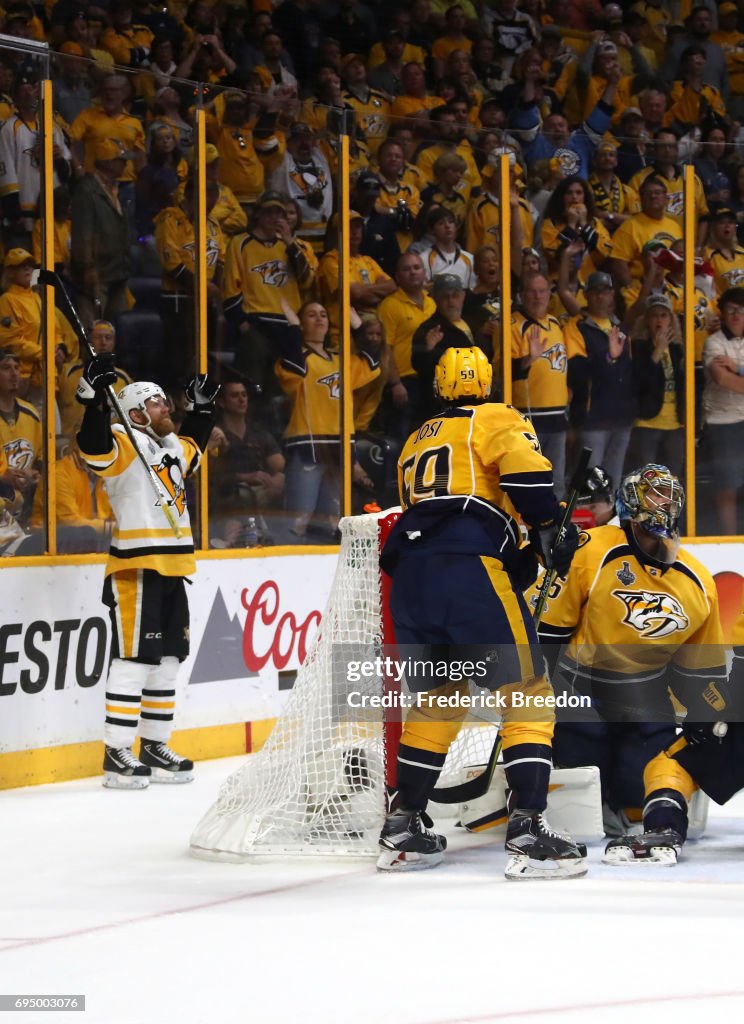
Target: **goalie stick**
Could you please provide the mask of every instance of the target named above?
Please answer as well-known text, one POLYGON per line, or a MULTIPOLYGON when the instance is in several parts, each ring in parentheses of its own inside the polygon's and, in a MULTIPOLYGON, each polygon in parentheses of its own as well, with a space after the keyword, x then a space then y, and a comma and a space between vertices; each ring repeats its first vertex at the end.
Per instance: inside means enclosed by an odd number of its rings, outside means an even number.
MULTIPOLYGON (((108 386, 106 392, 112 407, 123 427, 125 432, 146 472, 155 499, 155 504, 161 508, 175 537, 180 538, 182 533, 173 510, 173 501, 165 491, 155 473, 137 444, 135 436, 128 417, 124 415, 112 386, 108 386)), ((50 286, 59 292, 65 307, 62 311, 74 326, 80 340, 87 348, 91 357, 95 357, 96 353, 60 276, 55 272, 42 270, 39 274, 39 282, 50 286)))
MULTIPOLYGON (((554 547, 562 543, 565 538, 575 508, 583 488, 592 453, 592 448, 584 447, 571 480, 570 490, 559 527, 554 542, 554 547)), ((555 569, 546 569, 533 614, 533 620, 536 628, 538 627, 546 606, 549 593, 557 575, 555 569)))
MULTIPOLYGON (((501 753, 502 743, 500 733, 495 740, 487 763, 483 772, 473 779, 450 787, 435 788, 431 795, 431 800, 445 804, 454 804, 473 800, 484 795, 490 787, 496 765, 501 753)), ((571 480, 570 490, 554 543, 556 545, 562 542, 565 537, 574 510, 583 488, 593 449, 584 447, 571 480)), ((545 609, 549 592, 556 578, 556 570, 549 569, 545 572, 533 615, 533 619, 536 629, 545 609)))

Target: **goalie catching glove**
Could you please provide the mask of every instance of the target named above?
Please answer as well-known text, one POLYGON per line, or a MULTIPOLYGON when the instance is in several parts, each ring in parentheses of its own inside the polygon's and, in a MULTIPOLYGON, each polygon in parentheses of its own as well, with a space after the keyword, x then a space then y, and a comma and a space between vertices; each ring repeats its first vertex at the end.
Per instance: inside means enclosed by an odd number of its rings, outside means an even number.
POLYGON ((104 353, 93 356, 87 365, 79 381, 76 393, 76 400, 84 405, 91 405, 100 400, 108 388, 116 384, 118 380, 118 376, 114 363, 114 353, 104 353))
POLYGON ((563 530, 557 521, 547 526, 533 527, 529 532, 530 543, 537 556, 542 563, 546 570, 554 570, 561 578, 567 574, 573 557, 578 547, 579 531, 574 523, 569 523, 563 530))
POLYGON ((191 380, 184 389, 186 398, 185 410, 191 412, 213 414, 216 398, 222 386, 210 380, 207 374, 200 374, 191 380))

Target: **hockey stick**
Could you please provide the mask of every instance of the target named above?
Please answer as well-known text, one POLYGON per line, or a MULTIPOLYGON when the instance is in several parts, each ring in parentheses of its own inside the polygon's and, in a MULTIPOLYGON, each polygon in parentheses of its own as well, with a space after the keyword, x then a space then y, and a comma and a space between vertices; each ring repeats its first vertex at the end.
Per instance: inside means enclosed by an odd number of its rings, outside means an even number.
MULTIPOLYGON (((155 498, 155 504, 161 508, 175 537, 181 539, 182 531, 173 512, 173 501, 163 488, 156 474, 138 445, 128 416, 124 415, 115 393, 113 386, 107 386, 106 392, 112 407, 119 419, 130 442, 145 471, 155 498)), ((73 325, 80 340, 85 344, 91 356, 95 357, 96 353, 88 337, 87 333, 71 300, 64 283, 56 272, 40 270, 39 282, 59 290, 66 308, 64 312, 73 325)))
MULTIPOLYGON (((500 732, 495 740, 487 763, 483 772, 473 779, 451 787, 435 788, 431 795, 431 799, 442 804, 453 804, 475 799, 484 795, 489 789, 497 762, 501 752, 502 742, 500 732)), ((561 543, 564 538, 581 491, 592 454, 592 449, 584 447, 582 451, 578 464, 572 478, 568 498, 555 540, 555 544, 561 543)), ((546 570, 533 617, 536 628, 544 611, 548 595, 556 576, 555 570, 546 570)))
MULTIPOLYGON (((582 451, 571 481, 569 494, 556 537, 553 546, 560 544, 565 538, 567 530, 571 522, 572 515, 584 484, 592 453, 592 449, 584 447, 582 451)), ((546 569, 533 614, 533 620, 536 628, 538 626, 544 612, 550 590, 555 580, 557 574, 555 569, 546 569)))
POLYGON ((500 732, 494 741, 488 761, 483 772, 474 778, 460 784, 450 787, 434 788, 429 799, 444 804, 454 804, 472 800, 484 795, 490 787, 496 765, 500 756, 502 743, 500 732))

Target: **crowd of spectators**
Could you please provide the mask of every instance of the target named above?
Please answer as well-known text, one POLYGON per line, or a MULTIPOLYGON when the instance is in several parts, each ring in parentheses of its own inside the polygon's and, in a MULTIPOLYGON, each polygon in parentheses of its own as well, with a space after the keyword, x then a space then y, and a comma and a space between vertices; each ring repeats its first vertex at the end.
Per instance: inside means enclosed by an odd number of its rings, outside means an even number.
MULTIPOLYGON (((0 29, 21 47, 0 46, 0 201, 3 278, 0 299, 0 553, 43 551, 43 389, 42 308, 33 273, 40 261, 40 87, 47 61, 21 48, 24 40, 49 43, 54 112, 54 261, 98 350, 116 350, 121 380, 155 379, 180 403, 180 388, 197 366, 195 116, 206 111, 208 366, 225 384, 209 452, 211 524, 202 544, 223 547, 334 539, 339 515, 339 235, 337 181, 342 131, 350 135, 351 215, 348 263, 352 300, 355 510, 389 497, 397 452, 414 424, 434 411, 433 367, 446 346, 479 345, 493 362, 500 398, 505 315, 514 404, 530 416, 562 490, 580 444, 587 443, 615 481, 634 464, 656 459, 685 476, 684 166, 694 166, 694 277, 695 427, 699 480, 712 483, 713 506, 700 509, 699 529, 727 534, 744 533, 736 495, 744 483, 744 128, 744 3, 684 0, 460 0, 306 0, 152 4, 147 0, 8 0, 0 29), (501 253, 510 252, 512 307, 501 308, 501 253), (500 195, 500 162, 509 159, 510 195, 500 195), (511 211, 509 239, 500 239, 504 204, 511 211)), ((57 508, 64 551, 105 544, 107 511, 76 456, 74 390, 86 355, 63 308, 56 311, 56 421, 58 439, 57 508)))

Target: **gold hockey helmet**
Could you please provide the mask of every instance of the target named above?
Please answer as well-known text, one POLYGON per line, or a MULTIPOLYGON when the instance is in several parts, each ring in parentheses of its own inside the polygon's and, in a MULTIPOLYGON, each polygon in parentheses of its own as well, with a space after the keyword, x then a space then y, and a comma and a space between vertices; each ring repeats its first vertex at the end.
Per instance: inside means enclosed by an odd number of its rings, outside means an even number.
POLYGON ((492 383, 492 367, 483 351, 475 346, 471 348, 448 348, 441 356, 435 368, 434 388, 435 394, 445 401, 453 401, 464 398, 485 399, 490 395, 492 383))

